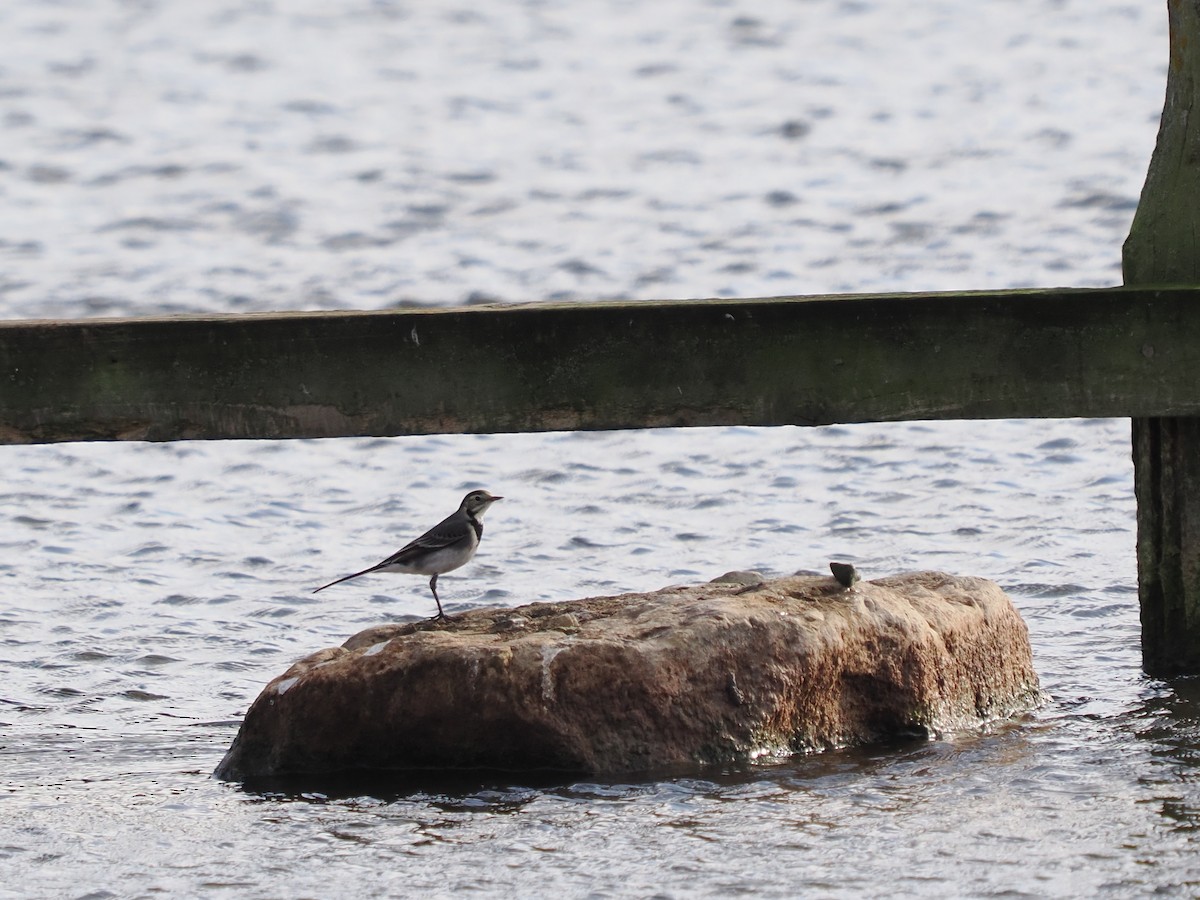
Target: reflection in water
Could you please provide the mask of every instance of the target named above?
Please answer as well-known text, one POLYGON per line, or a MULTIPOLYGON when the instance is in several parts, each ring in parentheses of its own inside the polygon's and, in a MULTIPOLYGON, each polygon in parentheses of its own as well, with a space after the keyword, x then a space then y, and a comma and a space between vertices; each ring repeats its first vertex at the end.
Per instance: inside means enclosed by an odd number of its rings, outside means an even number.
POLYGON ((1200 732, 1200 678, 1175 678, 1167 682, 1148 682, 1148 695, 1141 706, 1126 717, 1129 731, 1147 746, 1153 761, 1139 774, 1139 784, 1152 795, 1162 817, 1171 830, 1187 835, 1200 829, 1200 732))

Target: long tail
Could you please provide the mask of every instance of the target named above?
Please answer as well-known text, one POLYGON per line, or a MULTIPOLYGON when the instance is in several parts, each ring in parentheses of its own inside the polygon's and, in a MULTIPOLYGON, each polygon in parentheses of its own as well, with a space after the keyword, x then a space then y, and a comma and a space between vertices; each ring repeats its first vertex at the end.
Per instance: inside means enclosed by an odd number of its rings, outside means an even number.
POLYGON ((345 576, 315 589, 312 593, 317 593, 327 588, 343 582, 375 571, 382 567, 382 563, 349 575, 345 576))

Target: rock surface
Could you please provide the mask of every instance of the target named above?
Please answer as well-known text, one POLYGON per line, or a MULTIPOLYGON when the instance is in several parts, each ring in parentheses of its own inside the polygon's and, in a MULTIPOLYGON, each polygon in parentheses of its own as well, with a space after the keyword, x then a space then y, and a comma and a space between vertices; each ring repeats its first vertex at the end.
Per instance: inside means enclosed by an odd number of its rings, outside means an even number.
POLYGON ((629 772, 682 764, 703 765, 877 741, 897 734, 961 730, 1029 709, 1041 698, 1025 624, 1001 588, 983 579, 925 572, 878 579, 846 589, 828 576, 805 575, 759 582, 745 578, 636 594, 464 613, 447 621, 380 625, 298 662, 266 687, 250 709, 216 776, 227 779, 364 769, 449 768, 555 769, 596 773, 629 772))

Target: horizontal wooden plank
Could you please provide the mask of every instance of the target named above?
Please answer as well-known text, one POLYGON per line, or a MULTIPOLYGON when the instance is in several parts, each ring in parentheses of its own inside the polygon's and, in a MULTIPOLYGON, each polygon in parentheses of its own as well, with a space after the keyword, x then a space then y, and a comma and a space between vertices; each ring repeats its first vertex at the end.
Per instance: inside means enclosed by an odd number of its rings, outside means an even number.
POLYGON ((1179 287, 1083 289, 506 306, 462 308, 0 323, 0 442, 277 438, 638 428, 663 426, 818 424, 959 418, 1152 416, 1200 415, 1200 289, 1179 287))

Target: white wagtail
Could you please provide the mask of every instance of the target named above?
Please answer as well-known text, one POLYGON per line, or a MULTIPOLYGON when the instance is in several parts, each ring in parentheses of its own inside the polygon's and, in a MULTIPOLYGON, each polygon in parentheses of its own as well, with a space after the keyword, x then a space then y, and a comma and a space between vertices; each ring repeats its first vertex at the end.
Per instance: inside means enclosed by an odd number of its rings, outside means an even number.
POLYGON ((438 608, 437 619, 445 618, 436 589, 438 576, 463 566, 472 559, 479 545, 483 530, 481 516, 495 502, 504 498, 492 495, 483 489, 467 493, 457 511, 380 563, 317 588, 313 593, 362 575, 378 572, 432 575, 429 585, 438 608))

